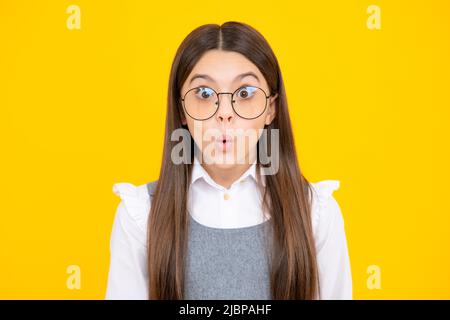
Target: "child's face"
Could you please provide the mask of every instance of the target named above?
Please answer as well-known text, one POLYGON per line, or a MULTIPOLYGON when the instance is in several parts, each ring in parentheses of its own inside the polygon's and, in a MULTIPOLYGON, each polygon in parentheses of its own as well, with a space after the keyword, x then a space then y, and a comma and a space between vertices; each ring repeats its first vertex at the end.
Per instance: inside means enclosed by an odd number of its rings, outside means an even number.
POLYGON ((184 109, 184 117, 183 124, 187 125, 191 134, 202 153, 204 162, 224 167, 228 167, 241 163, 252 163, 256 158, 256 144, 262 132, 260 130, 271 123, 275 115, 275 97, 268 98, 265 105, 265 94, 270 95, 271 93, 264 77, 257 67, 243 55, 236 52, 231 52, 216 50, 210 50, 204 54, 195 66, 182 87, 181 96, 185 98, 185 108, 188 104, 192 109, 188 109, 189 116, 184 109), (219 108, 213 116, 208 116, 214 113, 209 111, 202 114, 202 110, 209 110, 209 105, 214 112, 214 103, 217 98, 209 88, 218 93, 225 92, 233 93, 239 88, 247 86, 260 88, 265 91, 257 90, 252 91, 245 89, 237 92, 235 97, 242 102, 235 102, 235 109, 247 118, 255 119, 246 119, 241 117, 233 110, 231 102, 231 94, 219 94, 219 108), (189 90, 198 87, 208 87, 199 91, 190 91, 187 97, 185 95, 189 90), (256 76, 248 75, 241 78, 240 75, 245 73, 252 73, 256 76), (224 143, 223 134, 228 135, 227 139, 224 143), (210 117, 206 120, 200 121, 192 118, 200 119, 210 117), (196 77, 196 75, 206 75, 209 77, 196 77), (243 108, 237 109, 238 103, 243 108), (255 106, 263 105, 259 109, 255 106))

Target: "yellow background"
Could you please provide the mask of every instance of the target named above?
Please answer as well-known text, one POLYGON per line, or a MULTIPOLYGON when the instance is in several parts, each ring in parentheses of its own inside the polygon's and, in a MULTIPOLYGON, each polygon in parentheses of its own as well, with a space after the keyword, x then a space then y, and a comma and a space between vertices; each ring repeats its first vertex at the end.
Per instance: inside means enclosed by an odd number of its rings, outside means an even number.
POLYGON ((344 215, 352 268, 355 299, 450 299, 449 109, 450 105, 450 1, 435 1, 211 1, 198 3, 191 1, 1 1, 0 6, 0 196, 0 298, 17 299, 104 299, 109 261, 109 238, 116 207, 120 199, 112 193, 113 182, 130 182, 137 185, 157 179, 161 157, 169 70, 177 47, 188 33, 201 24, 235 20, 249 23, 265 36, 275 51, 283 72, 301 165, 306 176, 313 182, 326 179, 340 179, 341 187, 335 194, 344 215), (367 7, 372 4, 381 7, 381 30, 369 30, 366 25, 367 7), (68 30, 66 8, 74 3, 81 8, 81 30, 68 30), (69 290, 66 286, 68 265, 78 265, 81 269, 81 290, 69 290), (366 285, 368 265, 378 265, 381 270, 381 290, 369 290, 366 285))

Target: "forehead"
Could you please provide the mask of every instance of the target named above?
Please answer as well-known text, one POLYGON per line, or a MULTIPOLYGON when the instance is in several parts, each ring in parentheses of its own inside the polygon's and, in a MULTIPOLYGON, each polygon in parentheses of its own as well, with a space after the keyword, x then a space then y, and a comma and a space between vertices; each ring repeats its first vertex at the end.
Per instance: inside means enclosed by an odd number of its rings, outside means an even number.
POLYGON ((201 57, 187 78, 183 86, 184 88, 193 86, 197 84, 204 83, 215 85, 219 88, 230 89, 230 86, 239 82, 246 81, 265 87, 267 86, 266 82, 262 74, 256 66, 242 54, 236 52, 216 50, 209 50, 201 57))

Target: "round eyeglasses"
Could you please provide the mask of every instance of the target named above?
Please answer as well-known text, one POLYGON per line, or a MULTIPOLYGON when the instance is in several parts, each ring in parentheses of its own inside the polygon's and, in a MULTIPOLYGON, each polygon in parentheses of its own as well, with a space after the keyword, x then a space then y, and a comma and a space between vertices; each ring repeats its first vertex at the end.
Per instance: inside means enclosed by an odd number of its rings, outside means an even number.
POLYGON ((181 99, 184 110, 192 119, 203 121, 208 119, 215 115, 219 107, 219 95, 224 94, 231 94, 231 104, 235 113, 242 118, 250 120, 257 118, 264 113, 267 106, 267 100, 272 95, 267 95, 263 89, 253 86, 244 86, 240 87, 233 92, 224 92, 218 93, 212 88, 204 86, 200 86, 188 90, 181 99))

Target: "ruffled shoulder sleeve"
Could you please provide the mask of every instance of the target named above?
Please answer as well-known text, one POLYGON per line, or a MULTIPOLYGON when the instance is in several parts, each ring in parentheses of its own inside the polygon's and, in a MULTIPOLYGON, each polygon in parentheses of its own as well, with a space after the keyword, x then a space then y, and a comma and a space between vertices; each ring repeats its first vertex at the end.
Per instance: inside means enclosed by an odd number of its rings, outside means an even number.
POLYGON ((340 188, 340 182, 336 180, 324 180, 311 184, 312 198, 312 224, 316 248, 317 259, 319 271, 320 299, 352 299, 352 280, 349 255, 343 217, 340 206, 334 197, 333 192, 340 188))
POLYGON ((130 183, 122 182, 124 183, 115 183, 113 186, 113 193, 120 197, 123 206, 126 210, 127 214, 135 221, 138 226, 142 231, 146 232, 147 226, 148 215, 150 210, 151 203, 150 198, 148 191, 147 184, 136 186, 130 183))
POLYGON ((151 203, 149 184, 136 186, 130 183, 117 183, 113 185, 113 191, 121 200, 117 207, 110 238, 110 263, 107 287, 105 299, 148 299, 147 245, 147 224, 151 203))
POLYGON ((316 238, 317 246, 320 247, 322 243, 321 244, 321 240, 323 240, 324 236, 321 232, 326 229, 326 224, 331 222, 335 218, 333 215, 340 213, 339 208, 336 208, 338 205, 332 193, 340 188, 340 181, 336 180, 323 180, 315 183, 311 183, 312 199, 312 224, 314 233, 316 238))

